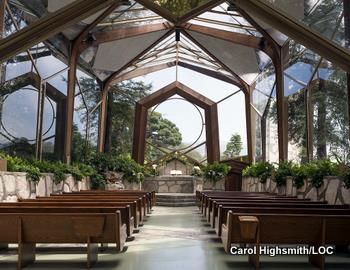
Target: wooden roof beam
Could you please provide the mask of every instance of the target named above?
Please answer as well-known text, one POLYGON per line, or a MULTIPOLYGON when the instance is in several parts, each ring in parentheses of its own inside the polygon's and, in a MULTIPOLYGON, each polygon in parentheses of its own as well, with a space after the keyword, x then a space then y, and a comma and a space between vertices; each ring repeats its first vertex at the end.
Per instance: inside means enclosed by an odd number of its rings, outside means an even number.
POLYGON ((264 50, 265 43, 263 38, 260 38, 244 34, 222 30, 204 26, 187 23, 182 25, 183 28, 189 31, 191 31, 207 35, 212 37, 231 42, 237 44, 257 49, 262 50, 264 50))
POLYGON ((69 26, 82 20, 111 5, 120 1, 112 0, 78 0, 58 10, 57 11, 42 18, 28 26, 0 41, 0 63, 21 52, 26 50, 37 44, 46 40, 58 33, 69 26))

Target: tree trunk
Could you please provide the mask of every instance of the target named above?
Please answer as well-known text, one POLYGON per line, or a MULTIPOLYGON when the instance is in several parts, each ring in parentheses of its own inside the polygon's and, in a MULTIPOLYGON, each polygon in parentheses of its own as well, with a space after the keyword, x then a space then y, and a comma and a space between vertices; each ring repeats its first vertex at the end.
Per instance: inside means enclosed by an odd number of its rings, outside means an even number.
POLYGON ((316 142, 317 140, 316 153, 318 159, 323 159, 327 158, 327 144, 326 146, 327 138, 327 134, 326 119, 327 111, 326 104, 327 92, 325 86, 324 88, 324 83, 321 79, 319 82, 319 93, 320 97, 318 101, 317 125, 316 142))
POLYGON ((111 151, 112 145, 112 126, 113 114, 112 112, 114 99, 113 98, 113 93, 109 91, 108 96, 107 114, 106 127, 106 131, 105 148, 105 152, 107 153, 111 151))

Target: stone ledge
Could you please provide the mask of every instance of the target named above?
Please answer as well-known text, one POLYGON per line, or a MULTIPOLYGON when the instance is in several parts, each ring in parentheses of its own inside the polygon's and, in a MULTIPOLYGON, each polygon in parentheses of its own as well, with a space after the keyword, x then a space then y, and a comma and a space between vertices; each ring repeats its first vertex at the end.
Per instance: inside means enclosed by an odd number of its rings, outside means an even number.
POLYGON ((2 171, 0 174, 0 201, 16 201, 19 199, 23 199, 36 198, 36 196, 48 196, 51 194, 59 194, 63 192, 70 192, 82 190, 90 189, 90 180, 88 177, 80 181, 75 181, 72 175, 66 173, 66 179, 62 182, 56 185, 53 180, 54 174, 50 173, 42 173, 42 175, 39 182, 36 184, 26 179, 26 173, 22 172, 6 172, 2 171))

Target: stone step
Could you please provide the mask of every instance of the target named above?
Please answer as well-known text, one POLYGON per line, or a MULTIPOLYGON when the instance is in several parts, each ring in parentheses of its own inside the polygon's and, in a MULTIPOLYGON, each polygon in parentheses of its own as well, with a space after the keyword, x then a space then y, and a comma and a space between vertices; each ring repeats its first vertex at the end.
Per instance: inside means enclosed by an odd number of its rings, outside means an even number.
POLYGON ((192 206, 196 206, 198 205, 194 202, 176 202, 172 203, 168 202, 159 202, 157 201, 156 205, 158 206, 175 207, 185 207, 192 206))
POLYGON ((159 206, 179 207, 194 206, 196 205, 196 198, 195 194, 179 193, 157 193, 156 196, 156 201, 157 201, 156 205, 159 206))
POLYGON ((160 202, 195 202, 196 200, 191 198, 185 199, 186 198, 177 199, 173 199, 161 198, 157 198, 157 201, 160 202))

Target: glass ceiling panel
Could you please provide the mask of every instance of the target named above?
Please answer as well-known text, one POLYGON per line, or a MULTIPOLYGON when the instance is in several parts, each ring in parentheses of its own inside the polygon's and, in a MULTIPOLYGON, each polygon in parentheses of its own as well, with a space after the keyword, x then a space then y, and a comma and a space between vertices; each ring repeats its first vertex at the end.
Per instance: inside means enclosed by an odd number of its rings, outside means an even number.
POLYGON ((193 24, 210 27, 219 29, 227 31, 235 32, 244 34, 258 36, 262 35, 252 26, 238 13, 234 11, 230 11, 229 5, 226 3, 224 3, 208 11, 189 21, 192 25, 193 24))
POLYGON ((307 26, 321 34, 325 37, 332 40, 345 48, 345 35, 344 16, 350 16, 350 12, 345 10, 344 9, 344 0, 274 0, 259 0, 268 2, 285 12, 292 17, 302 22, 307 26), (333 32, 337 29, 336 37, 333 39, 333 32))

